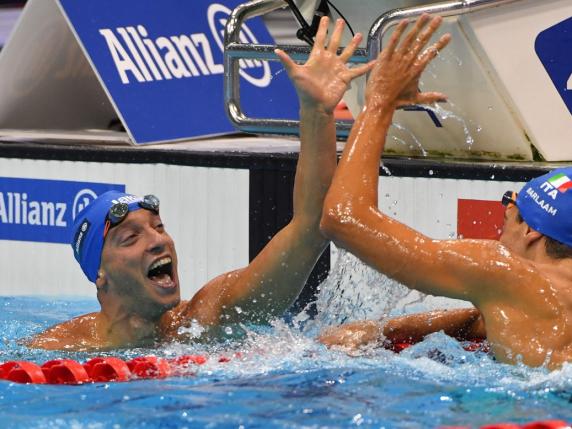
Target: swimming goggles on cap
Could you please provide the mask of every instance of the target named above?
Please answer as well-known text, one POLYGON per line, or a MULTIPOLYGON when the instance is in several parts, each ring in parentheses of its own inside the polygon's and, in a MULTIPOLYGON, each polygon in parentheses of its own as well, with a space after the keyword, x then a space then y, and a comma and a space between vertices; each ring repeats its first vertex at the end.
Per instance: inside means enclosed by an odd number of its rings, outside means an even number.
POLYGON ((512 191, 509 190, 504 193, 502 197, 501 202, 503 206, 508 207, 511 205, 516 205, 516 199, 518 194, 516 192, 512 191))
MULTIPOLYGON (((116 226, 124 220, 129 212, 129 204, 122 202, 115 202, 110 208, 105 220, 104 239, 111 228, 116 226)), ((160 199, 154 195, 149 194, 144 196, 142 200, 137 202, 140 207, 146 209, 159 215, 160 199)))

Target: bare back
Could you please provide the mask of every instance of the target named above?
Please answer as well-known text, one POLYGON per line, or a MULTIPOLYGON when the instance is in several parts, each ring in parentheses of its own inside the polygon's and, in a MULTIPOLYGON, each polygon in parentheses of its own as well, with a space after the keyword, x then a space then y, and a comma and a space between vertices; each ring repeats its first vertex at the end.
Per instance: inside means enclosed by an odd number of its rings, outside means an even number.
POLYGON ((530 267, 525 277, 517 274, 513 278, 514 284, 506 284, 505 289, 514 291, 503 299, 495 299, 485 300, 477 305, 483 316, 487 330, 487 335, 496 356, 499 360, 514 363, 521 361, 527 365, 536 366, 546 365, 550 368, 556 368, 568 361, 572 361, 572 325, 570 321, 572 317, 572 271, 570 267, 571 260, 566 263, 555 264, 536 264, 529 261, 530 267))

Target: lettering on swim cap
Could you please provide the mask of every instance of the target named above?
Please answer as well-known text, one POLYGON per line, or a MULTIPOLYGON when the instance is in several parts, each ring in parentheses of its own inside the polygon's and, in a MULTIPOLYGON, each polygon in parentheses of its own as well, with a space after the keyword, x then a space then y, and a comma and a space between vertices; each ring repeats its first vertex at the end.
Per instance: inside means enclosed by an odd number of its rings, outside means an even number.
POLYGON ((90 227, 91 223, 86 219, 82 223, 76 232, 74 239, 74 251, 78 257, 81 253, 85 237, 86 237, 90 227))
POLYGON ((121 203, 128 204, 128 205, 135 202, 139 202, 142 201, 142 197, 133 195, 124 195, 126 196, 122 196, 117 199, 113 200, 112 201, 113 204, 121 203))
POLYGON ((555 208, 541 198, 538 193, 537 193, 531 188, 527 188, 526 192, 538 206, 539 206, 549 214, 553 216, 557 214, 558 209, 555 208))
POLYGON ((546 181, 540 185, 540 189, 542 190, 549 196, 554 200, 556 200, 558 195, 558 190, 552 186, 549 182, 546 181))

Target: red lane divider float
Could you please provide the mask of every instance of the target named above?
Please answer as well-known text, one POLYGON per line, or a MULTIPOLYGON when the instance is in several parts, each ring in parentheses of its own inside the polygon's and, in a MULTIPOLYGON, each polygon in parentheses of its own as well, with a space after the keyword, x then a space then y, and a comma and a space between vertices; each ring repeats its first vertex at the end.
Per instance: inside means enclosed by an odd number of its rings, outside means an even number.
MULTIPOLYGON (((209 358, 201 355, 184 355, 173 359, 166 359, 153 356, 137 357, 131 360, 127 361, 114 357, 99 357, 91 359, 83 364, 71 359, 57 359, 46 362, 40 366, 36 363, 24 361, 11 361, 0 364, 0 379, 18 383, 37 384, 80 384, 94 382, 110 382, 115 381, 119 382, 137 379, 152 379, 165 378, 171 376, 192 375, 192 367, 205 364, 209 358)), ((232 359, 226 357, 220 357, 217 362, 227 362, 232 359)))
MULTIPOLYGON (((481 427, 480 429, 571 429, 571 425, 563 421, 559 420, 547 420, 543 421, 540 421, 528 423, 523 425, 519 425, 511 423, 501 423, 486 425, 481 427)), ((447 426, 445 427, 441 427, 441 429, 471 429, 467 426, 447 426)))
POLYGON ((90 381, 90 377, 84 367, 76 361, 68 359, 49 360, 40 367, 48 384, 81 384, 90 381))
POLYGON ((88 375, 93 382, 124 381, 131 379, 131 372, 126 362, 118 358, 111 357, 101 358, 102 357, 89 360, 82 366, 85 368, 88 375))
POLYGON ((47 381, 43 371, 42 371, 41 367, 34 363, 25 361, 11 361, 0 365, 0 379, 3 379, 18 383, 22 383, 45 384, 47 381))
MULTIPOLYGON (((57 359, 46 362, 41 366, 31 362, 23 361, 11 361, 0 364, 0 380, 5 380, 17 383, 32 384, 60 384, 77 385, 86 383, 109 382, 122 382, 137 379, 159 379, 171 376, 192 375, 192 368, 206 363, 209 359, 202 355, 184 355, 171 359, 166 359, 153 356, 137 357, 127 362, 121 359, 113 357, 100 357, 94 358, 82 364, 71 359, 57 359)), ((509 423, 501 423, 483 426, 480 429, 572 429, 570 425, 563 421, 557 420, 547 420, 520 425, 509 423)), ((399 352, 412 345, 407 343, 397 343, 392 346, 391 350, 399 352)), ((230 362, 231 358, 226 356, 221 356, 216 360, 220 363, 230 362)), ((449 426, 440 429, 470 429, 469 427, 449 426)), ((233 357, 240 358, 240 353, 236 353, 233 357)), ((469 351, 473 351, 480 348, 476 347, 469 351)))

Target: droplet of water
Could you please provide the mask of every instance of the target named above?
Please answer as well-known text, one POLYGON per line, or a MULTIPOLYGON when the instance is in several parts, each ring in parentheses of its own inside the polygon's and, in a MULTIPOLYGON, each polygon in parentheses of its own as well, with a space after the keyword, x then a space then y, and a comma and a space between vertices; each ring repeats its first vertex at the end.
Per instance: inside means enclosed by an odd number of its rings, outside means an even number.
POLYGON ((192 320, 190 326, 182 326, 176 331, 180 335, 187 335, 191 338, 196 338, 200 337, 205 330, 206 329, 195 320, 192 320))
MULTIPOLYGON (((402 125, 398 123, 394 122, 390 126, 407 134, 413 141, 414 147, 418 148, 423 156, 427 156, 427 153, 415 135, 409 130, 402 125)), ((395 136, 393 136, 394 139, 400 143, 407 145, 407 144, 404 140, 400 139, 395 136)))
POLYGON ((440 117, 442 120, 451 119, 455 120, 462 126, 465 137, 465 141, 470 151, 474 142, 474 140, 469 131, 469 128, 466 121, 461 117, 452 112, 445 109, 437 103, 432 104, 425 107, 430 110, 440 117))
POLYGON ((357 414, 353 417, 352 422, 355 424, 359 426, 360 425, 364 422, 364 419, 361 414, 357 414))
POLYGON ((384 172, 389 176, 393 175, 392 174, 390 170, 384 165, 382 163, 381 167, 384 172))
POLYGON ((230 335, 234 332, 233 331, 231 327, 225 327, 224 330, 225 334, 230 335))

